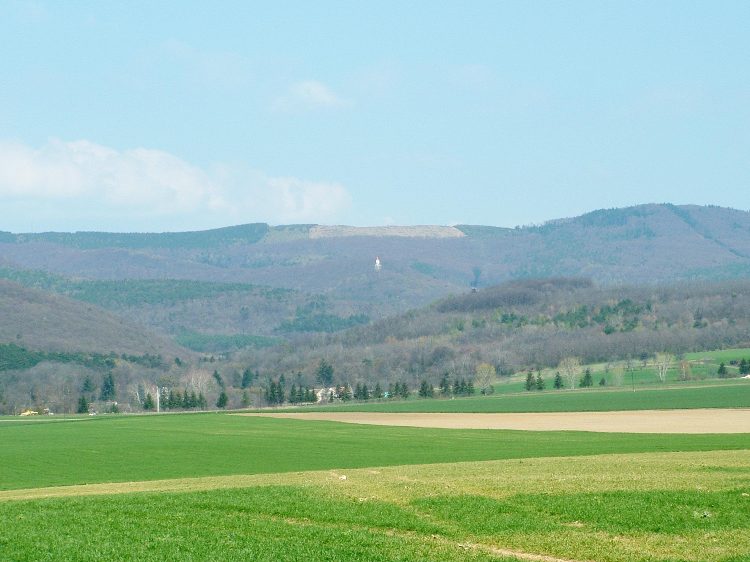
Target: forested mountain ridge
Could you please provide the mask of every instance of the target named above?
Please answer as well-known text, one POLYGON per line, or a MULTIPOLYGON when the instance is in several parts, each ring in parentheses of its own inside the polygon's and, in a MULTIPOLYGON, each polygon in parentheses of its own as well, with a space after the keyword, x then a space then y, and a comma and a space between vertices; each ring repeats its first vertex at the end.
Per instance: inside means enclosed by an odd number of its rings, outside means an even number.
POLYGON ((252 340, 255 336, 284 337, 291 333, 330 332, 398 314, 473 287, 483 288, 514 279, 563 276, 586 277, 600 285, 653 284, 683 280, 717 280, 750 277, 750 213, 726 208, 651 204, 619 209, 597 210, 578 217, 550 221, 542 225, 507 228, 470 225, 360 228, 339 226, 250 224, 204 231, 171 233, 108 233, 94 232, 22 234, 0 233, 0 277, 102 306, 125 318, 190 342, 199 341, 196 349, 217 351, 270 340, 252 340), (377 272, 373 264, 378 256, 383 267, 377 272), (216 345, 198 340, 215 337, 216 345))

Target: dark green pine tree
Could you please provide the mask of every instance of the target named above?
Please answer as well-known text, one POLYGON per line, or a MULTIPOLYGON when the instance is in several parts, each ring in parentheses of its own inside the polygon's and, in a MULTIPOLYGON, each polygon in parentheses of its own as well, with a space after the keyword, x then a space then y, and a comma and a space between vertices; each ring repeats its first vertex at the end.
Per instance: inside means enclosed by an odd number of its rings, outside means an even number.
POLYGON ((564 385, 560 372, 556 372, 553 385, 555 389, 561 389, 565 386, 564 385))
POLYGON ((544 390, 546 385, 541 373, 541 371, 539 371, 536 378, 535 385, 537 390, 544 390))
POLYGON ((380 399, 383 397, 383 393, 382 388, 379 382, 377 382, 375 388, 373 392, 373 397, 376 399, 380 399))
POLYGON ((148 393, 144 401, 143 405, 143 409, 149 411, 155 409, 155 404, 152 396, 151 393, 148 393))
POLYGON ((352 393, 351 389, 348 384, 344 384, 344 385, 341 389, 340 396, 341 400, 347 402, 351 400, 352 398, 352 393))
POLYGON ((332 365, 328 363, 325 359, 321 359, 318 368, 316 372, 316 377, 323 387, 330 387, 333 382, 334 370, 332 365))
POLYGON ((440 393, 444 396, 449 396, 451 393, 451 387, 449 379, 447 373, 442 376, 439 387, 440 393))
POLYGON ((207 400, 203 392, 200 392, 198 398, 198 406, 201 410, 205 410, 207 407, 207 400))
POLYGON ((82 414, 88 413, 89 409, 89 403, 85 396, 81 395, 78 401, 77 412, 77 413, 82 414))
POLYGON ((361 400, 362 400, 366 401, 370 399, 370 392, 366 384, 363 384, 361 392, 362 393, 361 400))
POLYGON ((103 401, 107 401, 114 400, 116 396, 116 391, 114 379, 113 374, 110 372, 104 376, 102 384, 100 399, 103 401))
POLYGON ((750 361, 747 361, 749 360, 743 358, 740 362, 739 369, 739 374, 741 375, 745 375, 750 374, 750 361))
POLYGON ((220 388, 224 389, 225 388, 225 384, 218 370, 213 371, 213 377, 220 388))
POLYGON ((726 366, 724 362, 721 362, 717 371, 719 378, 727 378, 728 376, 728 371, 726 366))
POLYGON ((422 398, 427 398, 432 397, 434 392, 432 387, 426 380, 422 380, 419 387, 418 396, 422 398))
POLYGON ((466 384, 466 394, 469 396, 473 396, 475 393, 475 389, 474 384, 472 380, 469 380, 466 384))
POLYGON ((400 395, 403 399, 407 399, 409 396, 409 390, 407 385, 404 381, 403 383, 402 381, 400 391, 400 395))
POLYGON ((189 409, 192 407, 191 403, 190 396, 187 390, 186 389, 182 396, 182 408, 185 409, 189 409))
POLYGON ((90 393, 92 392, 96 389, 92 380, 88 375, 84 380, 81 390, 84 393, 90 393))
POLYGON ((226 407, 228 402, 228 397, 225 391, 223 390, 222 390, 219 396, 216 404, 218 408, 222 408, 222 409, 226 407))
POLYGON ((241 388, 245 389, 250 387, 252 383, 253 377, 252 371, 248 368, 246 368, 243 373, 241 384, 241 388))
POLYGON ((463 379, 460 380, 456 379, 456 382, 453 383, 453 393, 459 396, 463 396, 466 392, 466 381, 463 379))
POLYGON ((293 383, 292 383, 289 394, 289 400, 288 400, 290 404, 296 404, 298 400, 297 392, 297 388, 295 384, 293 383))
POLYGON ((525 388, 528 392, 529 391, 533 390, 536 386, 536 384, 534 376, 532 370, 527 373, 525 384, 525 388))
POLYGON ((584 375, 581 380, 580 383, 580 387, 586 388, 587 387, 592 387, 593 385, 593 380, 591 371, 588 367, 584 373, 584 375))

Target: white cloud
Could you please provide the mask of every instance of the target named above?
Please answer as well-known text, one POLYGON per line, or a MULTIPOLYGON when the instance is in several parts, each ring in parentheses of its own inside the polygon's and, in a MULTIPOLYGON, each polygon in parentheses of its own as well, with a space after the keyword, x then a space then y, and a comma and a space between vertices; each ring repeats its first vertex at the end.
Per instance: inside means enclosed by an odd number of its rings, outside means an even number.
POLYGON ((296 83, 291 86, 286 94, 276 99, 272 105, 273 109, 279 111, 286 111, 304 109, 327 108, 334 108, 350 105, 349 101, 342 98, 332 91, 328 86, 321 82, 313 80, 307 80, 296 83))
MULTIPOLYGON (((21 209, 36 201, 42 206, 63 209, 77 216, 90 217, 99 224, 109 216, 117 217, 119 223, 143 224, 144 218, 149 218, 157 224, 183 222, 189 227, 194 223, 224 225, 234 222, 266 221, 276 223, 295 221, 323 222, 334 217, 350 205, 351 199, 345 187, 337 183, 312 181, 290 177, 271 177, 256 171, 231 169, 219 165, 207 171, 164 151, 142 148, 119 150, 86 141, 65 142, 54 139, 37 149, 20 143, 0 142, 0 200, 6 208, 15 204, 21 209)), ((13 223, 18 224, 24 217, 14 217, 13 223)), ((73 225, 77 229, 84 229, 87 225, 73 225)))

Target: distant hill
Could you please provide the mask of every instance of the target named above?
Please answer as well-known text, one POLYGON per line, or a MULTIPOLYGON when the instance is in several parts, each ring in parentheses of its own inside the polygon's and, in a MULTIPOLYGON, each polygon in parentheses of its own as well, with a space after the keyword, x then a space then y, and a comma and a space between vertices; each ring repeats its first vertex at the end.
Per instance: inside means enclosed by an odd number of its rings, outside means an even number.
POLYGON ((750 277, 750 212, 710 206, 651 204, 626 208, 599 210, 577 217, 549 221, 542 225, 507 228, 477 225, 355 228, 346 226, 249 224, 198 232, 168 233, 0 233, 0 268, 17 273, 0 275, 21 281, 18 272, 33 271, 62 276, 67 287, 40 287, 107 307, 129 319, 148 324, 173 334, 183 329, 220 336, 279 335, 282 324, 293 331, 332 331, 363 321, 391 316, 447 296, 516 279, 555 277, 584 277, 600 285, 651 284, 676 281, 736 279, 750 277), (315 307, 316 321, 309 322, 310 306, 315 307), (374 269, 376 255, 383 263, 380 271, 374 269), (280 297, 274 289, 292 290, 280 297))
POLYGON ((500 375, 506 375, 520 370, 556 367, 564 357, 575 356, 585 363, 627 361, 635 365, 656 353, 666 351, 676 354, 714 349, 750 346, 750 280, 678 282, 668 286, 599 286, 586 279, 555 278, 517 280, 440 300, 428 306, 325 337, 315 337, 290 349, 272 348, 242 352, 236 357, 240 364, 251 364, 264 373, 292 375, 300 371, 308 385, 314 381, 319 363, 323 359, 332 365, 340 381, 349 383, 388 384, 403 380, 413 388, 423 379, 437 385, 442 377, 472 379, 480 363, 492 364, 500 375))
POLYGON ((0 344, 12 344, 29 350, 51 352, 82 352, 106 354, 110 353, 136 355, 160 355, 170 359, 180 355, 184 357, 190 353, 169 340, 97 307, 64 297, 49 294, 40 290, 26 288, 8 281, 0 280, 0 344))

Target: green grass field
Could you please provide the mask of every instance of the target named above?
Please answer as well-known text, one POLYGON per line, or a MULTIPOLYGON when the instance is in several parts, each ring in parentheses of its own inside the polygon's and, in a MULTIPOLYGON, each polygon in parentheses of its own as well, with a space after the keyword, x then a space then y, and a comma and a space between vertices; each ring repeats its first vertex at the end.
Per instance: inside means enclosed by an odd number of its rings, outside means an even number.
POLYGON ((0 422, 0 560, 93 560, 442 561, 690 561, 739 562, 750 558, 750 434, 704 435, 662 435, 426 429, 357 425, 210 414, 115 416, 62 421, 46 418, 0 422))
POLYGON ((37 420, 0 423, 0 441, 3 445, 0 467, 0 489, 26 488, 100 482, 117 482, 220 475, 270 473, 326 469, 558 456, 591 455, 622 452, 695 451, 750 448, 750 434, 703 435, 613 434, 578 432, 544 432, 422 429, 260 418, 219 414, 187 414, 181 415, 110 417, 64 422, 37 420))
MULTIPOLYGON (((698 384, 683 383, 677 386, 666 386, 657 388, 639 389, 635 392, 626 388, 608 389, 602 388, 533 392, 511 393, 448 399, 423 399, 391 400, 351 403, 337 403, 330 405, 314 406, 315 411, 352 411, 397 412, 493 413, 603 411, 657 409, 730 408, 750 408, 750 381, 731 379, 726 381, 698 384)), ((288 411, 310 411, 311 407, 302 407, 288 411)))

